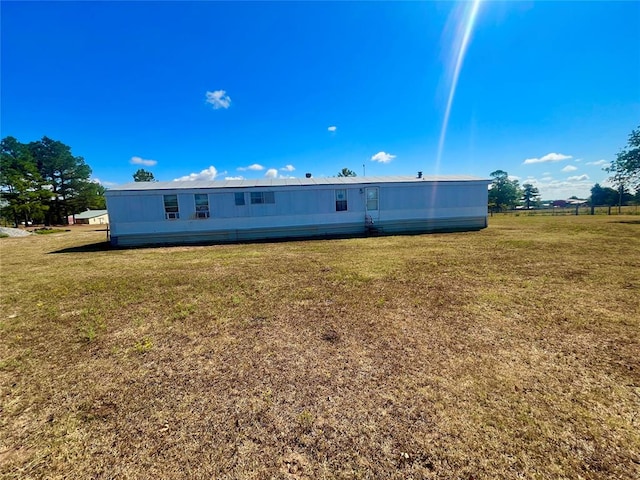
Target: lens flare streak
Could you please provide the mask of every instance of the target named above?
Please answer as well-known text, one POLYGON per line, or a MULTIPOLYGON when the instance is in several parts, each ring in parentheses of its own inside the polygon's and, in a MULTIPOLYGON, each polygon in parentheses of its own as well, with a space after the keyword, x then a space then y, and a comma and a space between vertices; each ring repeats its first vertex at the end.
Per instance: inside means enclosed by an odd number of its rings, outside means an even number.
POLYGON ((456 57, 455 65, 443 120, 439 138, 436 160, 436 165, 435 172, 438 173, 440 166, 450 114, 455 94, 460 73, 479 9, 481 0, 474 0, 472 5, 465 19, 461 23, 464 27, 463 36, 456 57))

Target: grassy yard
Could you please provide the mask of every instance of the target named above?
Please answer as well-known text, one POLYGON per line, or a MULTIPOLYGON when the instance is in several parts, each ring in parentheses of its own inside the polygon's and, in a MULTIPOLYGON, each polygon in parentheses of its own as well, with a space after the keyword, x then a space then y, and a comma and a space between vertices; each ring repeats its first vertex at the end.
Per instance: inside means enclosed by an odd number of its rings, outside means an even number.
POLYGON ((214 478, 222 479, 409 478, 503 479, 540 478, 640 478, 640 223, 637 216, 592 216, 540 217, 492 217, 489 228, 480 232, 322 241, 119 250, 103 250, 92 245, 105 239, 105 232, 82 227, 50 235, 0 239, 2 291, 0 313, 0 477, 5 478, 214 478))

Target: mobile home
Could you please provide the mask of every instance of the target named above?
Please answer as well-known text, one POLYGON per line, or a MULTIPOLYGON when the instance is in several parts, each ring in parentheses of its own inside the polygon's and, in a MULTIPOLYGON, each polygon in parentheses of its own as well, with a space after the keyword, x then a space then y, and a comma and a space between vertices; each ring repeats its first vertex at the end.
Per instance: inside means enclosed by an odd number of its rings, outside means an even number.
POLYGON ((400 176, 274 179, 208 181, 136 182, 108 189, 106 197, 110 221, 110 241, 113 246, 129 246, 155 244, 216 243, 291 238, 352 236, 370 234, 382 235, 442 231, 477 230, 487 227, 487 210, 488 180, 465 176, 419 177, 400 176))

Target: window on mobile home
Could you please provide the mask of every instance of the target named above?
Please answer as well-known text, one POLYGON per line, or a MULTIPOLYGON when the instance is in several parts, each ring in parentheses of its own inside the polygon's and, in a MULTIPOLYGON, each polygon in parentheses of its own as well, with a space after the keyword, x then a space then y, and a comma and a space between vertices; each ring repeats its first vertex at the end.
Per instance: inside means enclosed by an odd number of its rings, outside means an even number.
POLYGON ((271 204, 275 203, 274 192, 251 192, 251 204, 271 204))
POLYGON ((335 189, 336 205, 336 211, 347 211, 347 202, 346 189, 337 189, 336 191, 335 189))
POLYGON ((195 200, 196 218, 201 219, 205 219, 210 217, 209 204, 208 194, 194 194, 195 200))
POLYGON ((164 195, 163 197, 164 201, 165 219, 179 219, 179 211, 177 195, 164 195))

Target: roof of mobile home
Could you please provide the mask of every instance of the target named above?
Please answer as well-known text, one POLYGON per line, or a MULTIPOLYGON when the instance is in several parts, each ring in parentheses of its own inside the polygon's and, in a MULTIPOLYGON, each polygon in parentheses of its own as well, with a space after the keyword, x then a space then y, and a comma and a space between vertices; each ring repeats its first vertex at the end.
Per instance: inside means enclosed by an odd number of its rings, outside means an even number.
POLYGON ((424 182, 452 182, 483 181, 488 183, 489 180, 478 177, 462 175, 440 175, 438 176, 424 176, 420 178, 413 176, 382 176, 360 177, 324 177, 298 178, 252 179, 208 181, 188 181, 146 182, 133 182, 109 188, 106 192, 113 191, 173 190, 181 189, 243 188, 260 187, 303 186, 326 185, 355 185, 366 184, 424 182))

